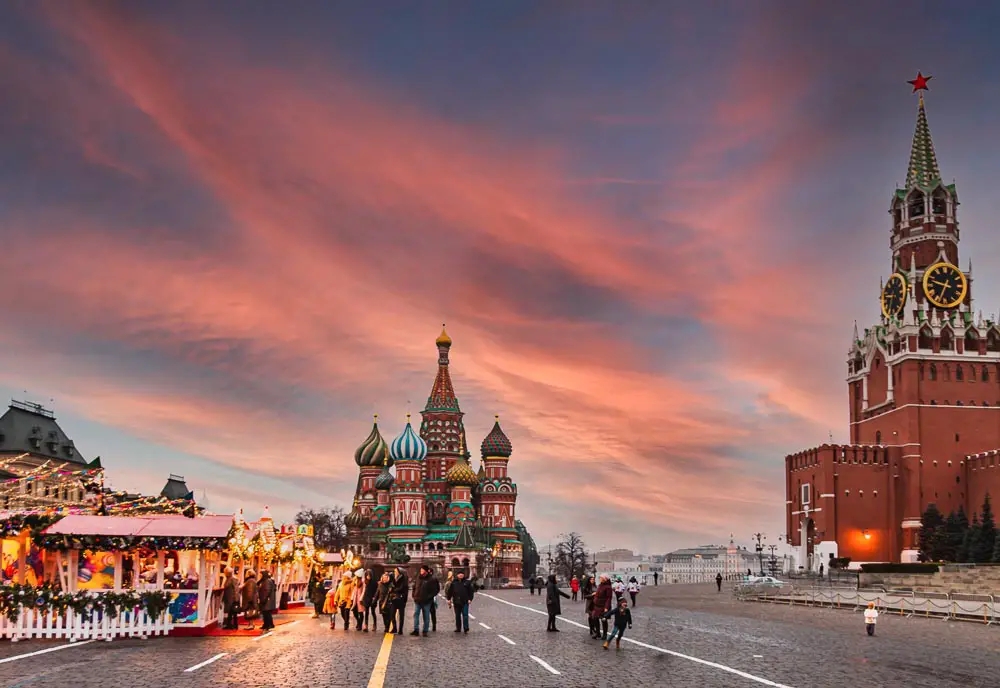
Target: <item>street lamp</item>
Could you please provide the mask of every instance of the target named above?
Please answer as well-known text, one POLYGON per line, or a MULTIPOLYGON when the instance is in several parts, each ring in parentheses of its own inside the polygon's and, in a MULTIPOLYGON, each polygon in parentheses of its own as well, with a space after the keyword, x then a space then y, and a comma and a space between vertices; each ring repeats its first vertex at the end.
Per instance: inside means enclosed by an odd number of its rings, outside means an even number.
POLYGON ((767 537, 762 533, 757 532, 751 538, 756 540, 755 548, 759 559, 760 567, 760 575, 764 576, 763 552, 765 548, 761 542, 767 537))

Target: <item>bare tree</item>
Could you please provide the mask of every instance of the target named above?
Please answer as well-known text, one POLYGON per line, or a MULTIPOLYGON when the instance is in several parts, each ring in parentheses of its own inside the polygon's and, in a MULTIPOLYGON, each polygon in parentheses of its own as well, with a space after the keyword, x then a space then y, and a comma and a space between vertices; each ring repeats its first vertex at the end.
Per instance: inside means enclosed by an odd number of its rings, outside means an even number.
POLYGON ((317 549, 332 552, 336 552, 346 546, 346 529, 344 521, 345 515, 341 506, 323 509, 302 509, 295 515, 295 523, 299 525, 312 525, 314 530, 314 542, 317 549))
POLYGON ((556 546, 556 552, 553 561, 553 572, 563 579, 569 580, 574 576, 581 577, 587 572, 588 556, 585 543, 579 533, 572 532, 560 536, 560 540, 556 546))

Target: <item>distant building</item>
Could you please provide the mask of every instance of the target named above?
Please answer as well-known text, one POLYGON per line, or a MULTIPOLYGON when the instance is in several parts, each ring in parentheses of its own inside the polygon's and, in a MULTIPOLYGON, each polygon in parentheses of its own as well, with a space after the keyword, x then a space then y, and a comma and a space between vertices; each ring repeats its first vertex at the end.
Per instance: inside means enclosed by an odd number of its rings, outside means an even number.
MULTIPOLYGON (((60 427, 53 412, 39 404, 13 400, 0 420, 0 480, 10 480, 34 471, 44 466, 77 472, 100 467, 99 458, 89 463, 77 450, 75 444, 60 427)), ((86 491, 80 479, 52 472, 51 476, 43 474, 37 479, 22 481, 0 490, 0 507, 7 509, 30 509, 56 504, 83 503, 86 491)))
POLYGON ((184 499, 194 501, 194 494, 187 486, 184 477, 172 474, 170 474, 166 483, 159 495, 172 501, 184 499))
POLYGON ((759 573, 760 561, 756 553, 736 546, 731 539, 729 546, 713 545, 680 549, 667 554, 663 563, 663 580, 668 583, 697 583, 714 581, 717 575, 722 574, 724 580, 733 580, 745 575, 748 569, 759 573))

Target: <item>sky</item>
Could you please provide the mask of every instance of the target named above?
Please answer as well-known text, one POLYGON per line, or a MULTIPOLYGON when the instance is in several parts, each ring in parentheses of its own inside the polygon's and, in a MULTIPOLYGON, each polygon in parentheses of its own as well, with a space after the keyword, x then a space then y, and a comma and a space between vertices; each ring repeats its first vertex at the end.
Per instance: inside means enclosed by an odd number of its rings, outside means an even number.
POLYGON ((628 547, 651 553, 765 532, 773 542, 784 530, 784 455, 827 441, 847 442, 846 356, 855 319, 863 327, 877 320, 879 279, 890 274, 888 198, 905 176, 917 105, 906 80, 932 74, 926 107, 943 176, 959 185, 963 260, 975 255, 975 291, 986 314, 996 308, 1000 238, 989 229, 1000 208, 997 130, 1000 7, 971 2, 960 12, 929 3, 613 2, 145 2, 53 3, 12 0, 0 7, 0 263, 7 287, 0 303, 0 396, 44 402, 87 459, 100 454, 115 488, 156 493, 171 472, 180 474, 213 511, 257 513, 266 503, 278 519, 290 519, 299 507, 348 506, 358 477, 353 455, 377 412, 387 440, 424 407, 436 370, 435 340, 444 321, 453 340, 452 375, 474 449, 498 415, 515 448, 509 470, 519 489, 517 514, 541 546, 578 530, 591 548, 628 547))

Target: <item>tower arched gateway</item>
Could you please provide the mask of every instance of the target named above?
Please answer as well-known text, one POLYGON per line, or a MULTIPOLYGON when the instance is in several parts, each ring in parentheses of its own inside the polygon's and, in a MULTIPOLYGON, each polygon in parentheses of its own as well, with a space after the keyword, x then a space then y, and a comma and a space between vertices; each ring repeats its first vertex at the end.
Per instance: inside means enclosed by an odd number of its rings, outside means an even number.
POLYGON ((515 516, 517 488, 506 473, 512 447, 497 420, 482 444, 483 464, 478 473, 469 466, 464 417, 450 377, 451 338, 443 328, 435 343, 438 354, 438 370, 421 419, 419 434, 412 428, 409 416, 401 434, 386 445, 376 423, 354 456, 361 473, 349 521, 348 536, 352 546, 365 554, 366 564, 389 566, 404 563, 413 568, 429 563, 439 574, 448 569, 460 569, 480 578, 502 578, 515 585, 521 584, 522 544, 515 516), (388 471, 395 466, 395 476, 388 471))
POLYGON ((911 83, 920 97, 904 188, 895 190, 889 201, 889 260, 879 296, 881 320, 859 333, 856 324, 846 359, 851 445, 822 445, 786 457, 786 533, 789 542, 800 548, 799 566, 810 560, 814 569, 830 554, 858 561, 916 561, 921 513, 933 502, 944 513, 961 508, 975 513, 987 492, 1000 495, 1000 472, 982 457, 1000 448, 1000 347, 989 346, 994 340, 1000 344, 1000 327, 995 316, 986 317, 974 308, 972 265, 960 268, 957 185, 944 183, 931 137, 923 95, 929 78, 920 74, 911 83))

